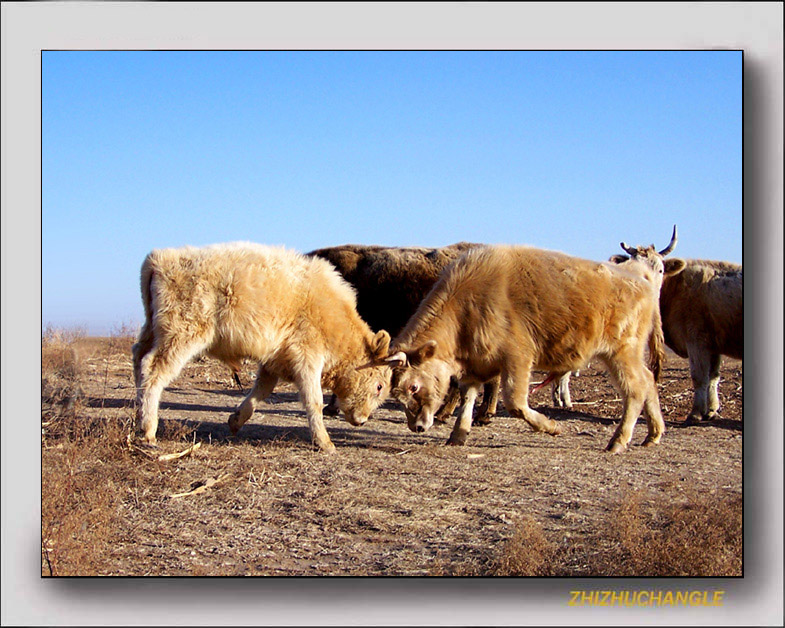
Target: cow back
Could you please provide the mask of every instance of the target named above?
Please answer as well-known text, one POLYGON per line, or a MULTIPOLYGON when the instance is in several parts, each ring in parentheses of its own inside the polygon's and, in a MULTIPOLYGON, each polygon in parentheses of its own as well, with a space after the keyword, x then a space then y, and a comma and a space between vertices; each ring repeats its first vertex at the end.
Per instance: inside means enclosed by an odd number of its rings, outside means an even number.
POLYGON ((490 365, 497 357, 522 346, 530 348, 543 368, 571 370, 599 351, 612 352, 615 340, 630 333, 630 328, 641 325, 650 331, 656 310, 656 295, 650 283, 635 274, 607 265, 572 257, 562 253, 520 246, 495 246, 469 251, 446 269, 433 289, 396 340, 396 346, 415 346, 424 339, 432 337, 443 344, 454 338, 454 345, 445 349, 460 360, 487 360, 490 365))
POLYGON ((357 311, 373 330, 385 329, 395 336, 404 326, 436 282, 442 270, 465 251, 481 245, 462 242, 440 248, 346 245, 315 250, 306 255, 322 258, 332 263, 343 277, 355 288, 357 295, 357 311))
POLYGON ((739 359, 743 358, 743 281, 742 266, 727 262, 708 260, 687 260, 687 265, 682 272, 664 280, 660 298, 660 308, 666 344, 680 356, 687 357, 689 343, 697 344, 714 354, 722 354, 739 359))

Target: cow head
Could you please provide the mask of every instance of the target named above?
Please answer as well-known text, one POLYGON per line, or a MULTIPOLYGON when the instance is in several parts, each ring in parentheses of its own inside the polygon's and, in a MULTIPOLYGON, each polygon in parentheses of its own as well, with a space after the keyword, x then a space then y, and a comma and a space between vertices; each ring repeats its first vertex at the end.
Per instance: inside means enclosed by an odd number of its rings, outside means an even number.
POLYGON ((392 395, 403 404, 409 430, 416 432, 422 432, 430 428, 433 424, 435 414, 440 407, 450 385, 451 369, 446 361, 436 357, 437 349, 437 342, 432 340, 414 349, 408 350, 400 350, 386 360, 394 367, 392 395))
POLYGON ((686 265, 684 260, 677 258, 667 260, 663 259, 674 250, 677 242, 677 229, 674 225, 671 241, 665 248, 658 252, 653 244, 646 247, 641 246, 633 247, 629 246, 624 242, 620 243, 621 248, 629 255, 613 255, 608 260, 616 264, 622 264, 630 260, 635 260, 644 264, 653 270, 657 289, 661 288, 663 279, 667 276, 675 275, 682 271, 686 265))
POLYGON ((391 386, 392 370, 385 359, 388 355, 391 337, 387 331, 381 330, 365 343, 366 360, 361 366, 346 369, 334 388, 341 409, 347 421, 351 424, 357 426, 364 424, 376 408, 384 402, 389 395, 391 386))

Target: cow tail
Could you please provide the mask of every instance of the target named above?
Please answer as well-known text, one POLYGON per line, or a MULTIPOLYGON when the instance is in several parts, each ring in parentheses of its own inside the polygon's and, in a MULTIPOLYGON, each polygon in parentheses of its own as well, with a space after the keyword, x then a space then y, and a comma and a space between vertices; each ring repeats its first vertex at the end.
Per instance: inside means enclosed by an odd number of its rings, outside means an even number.
POLYGON ((152 294, 153 264, 149 254, 143 263, 141 271, 141 290, 142 300, 145 316, 145 321, 141 329, 136 343, 131 347, 135 385, 138 390, 142 384, 141 361, 152 347, 154 340, 153 323, 154 310, 152 294))
POLYGON ((653 323, 649 338, 649 368, 653 375, 655 382, 659 381, 660 376, 665 357, 665 346, 660 314, 659 308, 655 308, 653 316, 653 323))
POLYGON ((143 263, 141 271, 141 290, 143 306, 146 320, 148 325, 152 324, 153 318, 152 289, 153 271, 152 256, 148 255, 143 263))

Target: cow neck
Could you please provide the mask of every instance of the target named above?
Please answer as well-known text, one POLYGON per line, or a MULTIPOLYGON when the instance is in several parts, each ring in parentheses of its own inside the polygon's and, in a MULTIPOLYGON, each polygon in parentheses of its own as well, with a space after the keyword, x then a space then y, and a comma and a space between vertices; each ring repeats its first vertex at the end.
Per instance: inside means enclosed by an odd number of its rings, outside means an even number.
POLYGON ((459 327, 456 313, 451 309, 443 307, 444 303, 439 303, 440 308, 431 302, 431 308, 418 310, 418 314, 403 331, 400 336, 400 340, 395 343, 406 350, 415 349, 432 340, 437 342, 436 357, 448 362, 455 362, 454 358, 457 347, 457 338, 459 327))
POLYGON ((352 320, 347 322, 351 328, 349 332, 338 338, 329 338, 328 356, 322 376, 322 385, 333 390, 338 380, 342 378, 348 372, 369 362, 372 358, 369 348, 374 335, 369 328, 356 313, 352 320))

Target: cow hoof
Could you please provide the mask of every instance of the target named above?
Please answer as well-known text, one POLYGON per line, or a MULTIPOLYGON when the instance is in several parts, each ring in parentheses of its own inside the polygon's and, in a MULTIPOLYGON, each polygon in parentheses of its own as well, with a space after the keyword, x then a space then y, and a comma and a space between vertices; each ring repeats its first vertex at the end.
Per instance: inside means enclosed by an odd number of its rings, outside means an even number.
POLYGON ((333 455, 337 453, 336 447, 331 443, 327 444, 329 445, 320 446, 319 449, 320 453, 322 453, 326 455, 333 455))
POLYGON ((702 418, 703 423, 704 422, 709 422, 714 421, 714 420, 719 418, 719 414, 715 412, 707 415, 702 418))
POLYGON ((474 426, 484 426, 489 425, 492 421, 492 416, 478 416, 473 419, 472 424, 474 426))
POLYGON ((452 436, 452 434, 446 443, 446 445, 451 446, 461 446, 465 445, 466 440, 466 436, 452 436))
POLYGON ((657 446, 660 442, 657 440, 646 438, 643 442, 641 446, 644 447, 648 447, 657 446))
POLYGON ((554 422, 552 426, 547 431, 548 434, 555 436, 560 435, 562 432, 562 428, 559 424, 554 422))
POLYGON ((323 411, 323 415, 325 416, 329 416, 334 417, 339 415, 339 409, 329 405, 328 405, 324 407, 323 411))
POLYGON ((606 449, 609 453, 616 454, 624 452, 627 446, 618 441, 612 441, 606 449))
POLYGON ((227 422, 232 436, 236 435, 239 430, 241 426, 238 421, 238 413, 234 411, 229 417, 227 422))
POLYGON ((147 449, 157 449, 158 447, 157 441, 155 436, 149 437, 145 436, 145 432, 138 428, 129 438, 129 442, 133 444, 134 446, 147 449))

